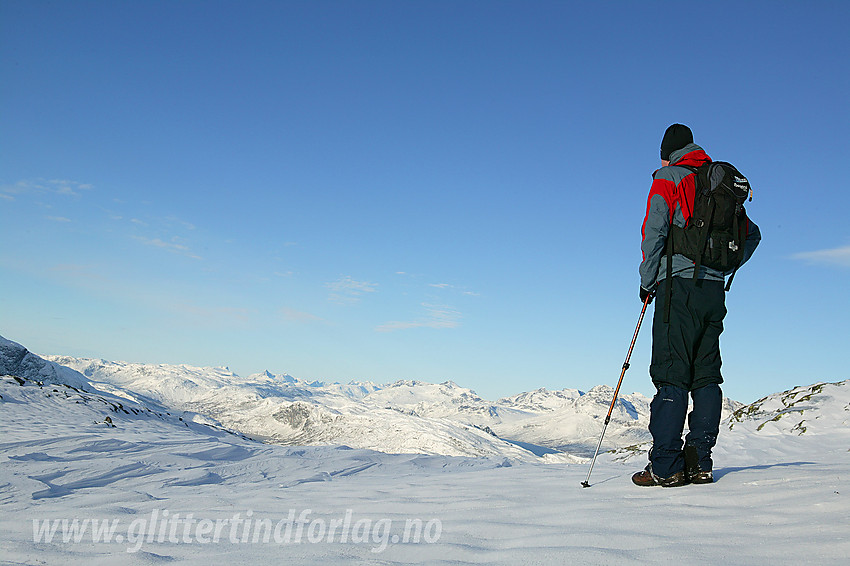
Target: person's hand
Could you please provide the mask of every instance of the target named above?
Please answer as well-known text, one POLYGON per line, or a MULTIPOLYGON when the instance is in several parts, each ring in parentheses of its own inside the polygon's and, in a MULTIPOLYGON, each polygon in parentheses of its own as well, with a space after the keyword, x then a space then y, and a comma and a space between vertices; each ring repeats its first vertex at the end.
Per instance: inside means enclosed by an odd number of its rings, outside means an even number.
POLYGON ((650 291, 641 286, 640 289, 640 299, 642 303, 647 302, 645 303, 650 304, 654 298, 655 292, 654 290, 650 291))

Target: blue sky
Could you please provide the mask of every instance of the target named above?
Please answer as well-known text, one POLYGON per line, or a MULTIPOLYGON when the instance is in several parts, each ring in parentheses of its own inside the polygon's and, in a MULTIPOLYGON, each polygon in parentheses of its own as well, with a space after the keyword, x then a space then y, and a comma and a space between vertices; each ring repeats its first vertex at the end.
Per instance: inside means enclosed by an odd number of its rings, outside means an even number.
MULTIPOLYGON (((799 384, 848 378, 845 355, 850 331, 850 250, 848 140, 850 85, 850 5, 843 2, 736 2, 693 5, 679 2, 106 2, 1 1, 0 16, 0 334, 35 351, 130 361, 229 367, 243 376, 266 369, 306 379, 391 381, 396 379, 453 380, 491 399, 527 390, 615 384, 640 309, 637 273, 641 220, 663 130, 673 122, 687 123, 711 157, 734 162, 750 179, 756 196, 748 211, 763 231, 763 244, 731 288, 723 347, 726 394, 743 402, 799 384)), ((623 389, 651 394, 649 324, 641 333, 623 389)))

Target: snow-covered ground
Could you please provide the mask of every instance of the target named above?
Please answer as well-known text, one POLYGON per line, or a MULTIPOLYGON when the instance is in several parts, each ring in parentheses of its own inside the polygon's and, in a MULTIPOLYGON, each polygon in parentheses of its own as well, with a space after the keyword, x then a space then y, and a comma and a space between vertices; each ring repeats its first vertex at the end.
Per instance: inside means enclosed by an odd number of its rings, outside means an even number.
MULTIPOLYGON (((628 477, 645 464, 645 445, 601 454, 588 489, 581 488, 588 462, 509 456, 471 457, 413 453, 395 454, 339 445, 289 446, 262 443, 220 427, 221 422, 175 411, 148 391, 136 395, 113 384, 113 392, 93 388, 86 378, 33 356, 13 367, 25 375, 0 377, 0 562, 8 564, 323 564, 619 564, 672 563, 743 564, 847 564, 850 556, 850 383, 819 384, 777 394, 738 409, 724 422, 715 456, 716 484, 671 489, 634 487, 628 477)), ((0 366, 10 368, 20 355, 5 340, 0 366)))

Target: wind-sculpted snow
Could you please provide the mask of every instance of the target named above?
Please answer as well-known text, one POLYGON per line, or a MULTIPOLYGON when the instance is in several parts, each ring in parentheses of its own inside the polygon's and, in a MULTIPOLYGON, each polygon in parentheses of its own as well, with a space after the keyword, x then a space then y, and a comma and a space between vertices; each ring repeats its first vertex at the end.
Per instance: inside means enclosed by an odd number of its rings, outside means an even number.
MULTIPOLYGON (((278 563, 320 566, 351 564, 517 565, 602 564, 674 564, 683 560, 717 564, 846 564, 850 551, 847 518, 850 477, 850 383, 844 382, 803 387, 767 397, 738 411, 724 425, 715 454, 715 484, 671 489, 635 487, 628 477, 645 464, 645 449, 600 455, 590 489, 581 488, 588 462, 541 464, 542 460, 387 453, 344 446, 284 446, 268 444, 188 420, 178 411, 159 412, 126 397, 14 376, 0 376, 0 554, 4 563, 85 565, 175 563, 192 565, 278 563), (406 537, 408 526, 418 527, 416 537, 406 537)), ((422 410, 451 406, 429 397, 436 391, 451 392, 456 385, 406 385, 390 392, 422 410)), ((570 411, 585 395, 536 393, 522 402, 543 404, 551 416, 570 411)), ((310 411, 281 414, 297 427, 310 420, 310 411)), ((597 413, 597 403, 584 402, 583 409, 597 413)), ((468 395, 457 406, 476 406, 468 395)), ((382 410, 411 418, 397 409, 382 410)), ((640 403, 629 401, 640 414, 640 403)))

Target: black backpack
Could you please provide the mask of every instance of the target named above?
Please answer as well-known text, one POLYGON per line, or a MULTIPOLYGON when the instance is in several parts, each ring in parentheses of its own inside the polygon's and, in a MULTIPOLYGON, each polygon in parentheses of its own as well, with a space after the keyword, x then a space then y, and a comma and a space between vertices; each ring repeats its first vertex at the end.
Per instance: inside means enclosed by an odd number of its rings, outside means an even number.
MULTIPOLYGON (((726 288, 728 292, 736 270, 743 261, 745 243, 749 224, 743 202, 752 199, 750 183, 734 166, 726 162, 706 162, 698 168, 685 167, 694 172, 696 185, 691 217, 684 228, 670 224, 667 245, 667 256, 668 280, 672 275, 672 254, 680 254, 694 261, 694 281, 698 278, 700 267, 704 266, 731 274, 726 288)), ((668 306, 671 282, 668 281, 668 306)))

